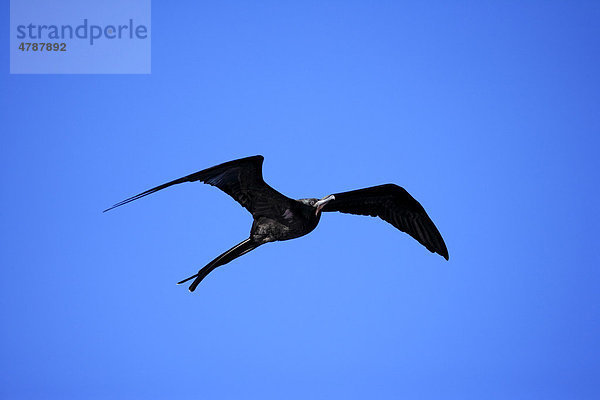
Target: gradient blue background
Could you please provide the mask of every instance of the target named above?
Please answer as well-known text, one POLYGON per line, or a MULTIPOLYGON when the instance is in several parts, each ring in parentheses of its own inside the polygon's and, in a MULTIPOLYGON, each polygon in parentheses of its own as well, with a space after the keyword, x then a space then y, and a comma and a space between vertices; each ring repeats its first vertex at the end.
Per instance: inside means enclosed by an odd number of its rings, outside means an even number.
MULTIPOLYGON (((2 130, 1 163, 0 397, 11 399, 600 399, 600 277, 597 239, 600 113, 600 4, 596 2, 463 2, 411 3, 323 2, 202 5, 192 2, 152 2, 152 75, 33 76, 8 74, 8 50, 0 55, 4 71, 0 78, 2 130), (115 202, 160 183, 227 160, 263 153, 265 179, 284 194, 295 197, 316 196, 388 182, 400 184, 421 201, 443 234, 450 252, 450 262, 430 253, 409 237, 377 219, 339 214, 325 215, 316 231, 299 240, 267 245, 214 272, 193 295, 175 283, 248 235, 250 214, 217 189, 197 183, 175 187, 103 215, 100 211, 115 202)), ((8 30, 1 30, 0 37, 8 44, 8 30)))

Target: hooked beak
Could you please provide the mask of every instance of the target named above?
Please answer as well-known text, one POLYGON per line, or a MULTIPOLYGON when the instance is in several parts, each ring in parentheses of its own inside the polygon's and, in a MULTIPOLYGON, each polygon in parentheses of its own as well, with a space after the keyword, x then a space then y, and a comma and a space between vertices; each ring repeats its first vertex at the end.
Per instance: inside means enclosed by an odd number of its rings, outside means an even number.
POLYGON ((316 210, 315 215, 318 215, 322 208, 329 202, 336 199, 334 195, 329 195, 320 200, 315 203, 316 210))

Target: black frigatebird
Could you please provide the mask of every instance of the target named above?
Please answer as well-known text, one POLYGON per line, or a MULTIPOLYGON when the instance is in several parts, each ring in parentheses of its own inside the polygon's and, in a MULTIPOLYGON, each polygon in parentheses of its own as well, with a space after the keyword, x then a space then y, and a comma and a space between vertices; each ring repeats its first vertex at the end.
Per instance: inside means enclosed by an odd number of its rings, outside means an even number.
POLYGON ((105 210, 105 212, 173 185, 181 183, 199 181, 217 187, 229 195, 251 213, 254 219, 250 233, 250 237, 220 255, 205 266, 196 274, 179 282, 179 284, 195 279, 189 288, 190 292, 194 291, 198 285, 211 271, 251 251, 264 243, 294 239, 310 233, 317 225, 323 212, 338 212, 378 217, 411 236, 433 253, 438 253, 448 261, 448 251, 440 233, 419 202, 414 199, 405 189, 394 184, 387 184, 356 190, 328 195, 321 199, 311 198, 295 200, 280 193, 264 182, 262 172, 263 156, 259 155, 227 162, 186 176, 158 186, 122 201, 105 210))

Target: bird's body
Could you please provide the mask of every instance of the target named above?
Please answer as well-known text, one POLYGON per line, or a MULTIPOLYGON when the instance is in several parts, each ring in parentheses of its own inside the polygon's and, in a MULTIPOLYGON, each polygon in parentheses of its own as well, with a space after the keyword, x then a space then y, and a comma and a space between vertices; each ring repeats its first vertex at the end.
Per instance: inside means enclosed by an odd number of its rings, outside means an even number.
POLYGON ((253 240, 259 243, 288 240, 303 236, 311 232, 317 225, 320 219, 320 215, 315 215, 314 208, 299 201, 290 199, 291 200, 273 210, 272 215, 268 216, 263 215, 255 217, 252 226, 250 236, 253 240))
POLYGON ((153 188, 116 204, 105 211, 122 205, 178 183, 200 181, 217 187, 232 197, 252 214, 254 219, 248 238, 219 256, 204 267, 196 274, 178 283, 194 279, 189 289, 193 292, 198 284, 213 270, 252 250, 265 243, 294 239, 305 235, 315 229, 319 222, 323 211, 337 211, 354 214, 377 216, 412 236, 432 252, 438 253, 448 260, 448 253, 441 235, 421 205, 401 187, 391 184, 383 185, 330 195, 320 199, 312 198, 295 200, 283 195, 265 183, 262 176, 263 156, 254 156, 224 163, 195 173, 153 188))

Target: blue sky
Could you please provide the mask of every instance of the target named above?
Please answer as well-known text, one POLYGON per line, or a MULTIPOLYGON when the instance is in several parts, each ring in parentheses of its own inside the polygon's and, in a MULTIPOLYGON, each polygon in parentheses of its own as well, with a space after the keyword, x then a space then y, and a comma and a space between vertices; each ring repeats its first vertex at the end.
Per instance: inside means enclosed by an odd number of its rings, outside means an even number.
MULTIPOLYGON (((8 51, 3 52, 0 98, 3 144, 0 148, 2 275, 0 282, 0 396, 12 399, 167 399, 367 399, 597 399, 600 395, 599 259, 596 240, 600 85, 600 5, 596 2, 411 2, 260 2, 229 2, 213 6, 191 2, 152 2, 152 75, 9 75, 8 51), (403 186, 422 203, 444 236, 450 255, 449 263, 377 219, 328 213, 313 234, 297 240, 266 245, 213 272, 193 295, 175 284, 248 235, 252 217, 218 189, 199 184, 177 186, 103 215, 101 209, 147 188, 221 162, 263 153, 265 180, 289 197, 312 197, 389 182, 403 186)), ((8 21, 8 5, 0 11, 8 21)), ((8 44, 7 29, 0 34, 8 44)))

